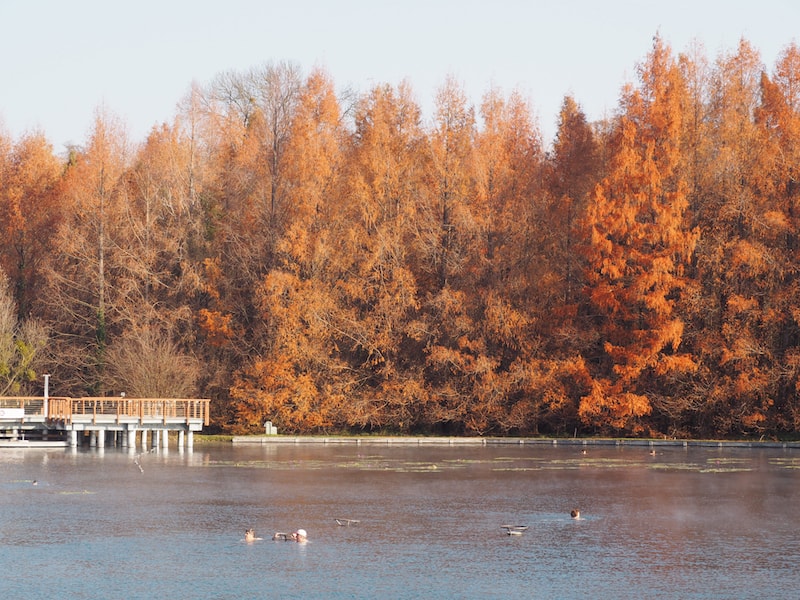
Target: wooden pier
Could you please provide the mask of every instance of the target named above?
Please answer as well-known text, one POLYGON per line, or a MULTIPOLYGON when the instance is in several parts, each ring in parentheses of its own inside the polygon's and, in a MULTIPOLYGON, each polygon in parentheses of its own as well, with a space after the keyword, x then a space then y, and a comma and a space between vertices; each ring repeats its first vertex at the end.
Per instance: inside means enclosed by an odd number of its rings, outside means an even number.
POLYGON ((27 442, 51 442, 75 447, 86 441, 92 446, 118 445, 135 449, 139 438, 142 449, 168 447, 170 432, 177 432, 179 447, 192 447, 194 434, 209 424, 209 399, 186 399, 99 397, 70 398, 46 397, 0 397, 0 446, 23 445, 27 442))

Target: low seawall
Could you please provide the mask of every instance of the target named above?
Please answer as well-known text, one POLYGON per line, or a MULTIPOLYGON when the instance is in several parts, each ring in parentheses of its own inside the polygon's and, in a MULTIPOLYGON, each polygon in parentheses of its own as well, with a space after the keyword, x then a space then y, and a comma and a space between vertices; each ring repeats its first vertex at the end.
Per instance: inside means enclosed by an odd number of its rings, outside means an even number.
POLYGON ((648 447, 729 447, 752 448, 793 448, 800 449, 800 442, 750 441, 680 440, 619 439, 541 438, 503 437, 439 437, 395 436, 304 436, 282 435, 254 435, 250 436, 236 436, 231 439, 233 444, 343 444, 402 445, 534 445, 569 446, 617 446, 648 447))

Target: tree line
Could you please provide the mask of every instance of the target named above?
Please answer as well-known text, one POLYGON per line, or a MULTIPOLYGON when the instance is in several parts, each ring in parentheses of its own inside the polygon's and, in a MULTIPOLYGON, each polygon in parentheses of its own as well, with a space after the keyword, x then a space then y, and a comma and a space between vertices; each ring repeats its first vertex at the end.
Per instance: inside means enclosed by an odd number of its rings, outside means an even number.
POLYGON ((787 436, 800 425, 800 279, 800 48, 790 43, 769 69, 746 39, 711 61, 698 43, 678 55, 657 35, 610 117, 590 123, 576 98, 564 97, 553 142, 545 148, 530 102, 518 94, 489 89, 477 107, 469 103, 460 84, 449 77, 437 91, 433 116, 425 122, 410 84, 377 85, 364 94, 337 93, 331 77, 321 68, 306 74, 295 63, 269 63, 245 72, 227 72, 188 90, 171 123, 155 126, 143 144, 132 144, 116 117, 99 111, 85 143, 58 157, 42 133, 0 138, 0 393, 40 393, 40 373, 49 372, 53 395, 209 396, 216 429, 236 433, 256 431, 269 419, 285 432, 366 431, 479 435, 550 435, 787 436))

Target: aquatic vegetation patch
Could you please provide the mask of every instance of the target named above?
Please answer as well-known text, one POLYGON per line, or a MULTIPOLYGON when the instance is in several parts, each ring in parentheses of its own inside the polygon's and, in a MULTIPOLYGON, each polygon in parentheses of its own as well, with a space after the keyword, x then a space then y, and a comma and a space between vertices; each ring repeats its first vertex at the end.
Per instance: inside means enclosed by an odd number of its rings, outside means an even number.
POLYGON ((593 467, 598 468, 615 468, 638 467, 644 464, 640 461, 636 461, 614 458, 589 458, 584 457, 580 458, 555 460, 548 461, 544 468, 562 468, 566 467, 573 468, 593 467))
POLYGON ((714 473, 745 472, 752 471, 751 460, 746 458, 722 458, 709 458, 704 462, 682 462, 668 463, 660 462, 650 465, 651 469, 663 471, 693 471, 699 473, 714 473))
POLYGON ((718 457, 714 458, 709 458, 706 462, 708 466, 700 469, 699 472, 704 473, 716 473, 745 472, 752 471, 754 468, 744 465, 750 465, 752 461, 746 458, 735 458, 718 457))
POLYGON ((370 460, 360 460, 356 461, 346 461, 334 464, 333 467, 339 469, 373 470, 386 470, 391 468, 389 461, 383 460, 372 461, 370 460))
POLYGON ((722 473, 745 472, 750 472, 754 470, 752 468, 738 467, 717 467, 713 468, 703 468, 698 471, 701 473, 722 473))
POLYGON ((397 472, 432 473, 442 471, 435 463, 406 463, 390 470, 397 472))
POLYGON ((774 465, 780 467, 784 469, 800 469, 800 458, 774 458, 768 460, 769 464, 774 465))
POLYGON ((752 462, 750 458, 735 458, 718 457, 714 458, 708 458, 706 462, 708 463, 729 465, 730 464, 748 464, 752 462))
POLYGON ((205 463, 204 467, 215 468, 223 467, 232 468, 262 469, 275 470, 293 470, 297 469, 310 470, 337 469, 371 471, 418 472, 431 472, 441 470, 450 470, 463 469, 470 464, 487 461, 453 460, 415 462, 398 459, 389 459, 381 455, 371 455, 355 458, 340 456, 338 461, 312 460, 295 460, 287 461, 263 459, 243 461, 232 461, 222 460, 205 463))
POLYGON ((636 461, 614 458, 590 458, 583 457, 579 458, 559 459, 537 459, 537 465, 531 466, 497 467, 493 471, 514 470, 576 470, 590 468, 606 469, 637 468, 644 466, 650 466, 650 464, 640 461, 636 461))
POLYGON ((217 461, 212 461, 202 464, 207 468, 217 468, 221 467, 232 468, 264 469, 275 470, 292 470, 300 468, 310 470, 317 470, 331 467, 331 463, 323 461, 304 460, 302 461, 279 461, 263 460, 241 461, 230 461, 221 460, 217 461))
POLYGON ((510 472, 533 471, 540 471, 544 469, 541 467, 499 467, 497 468, 493 468, 492 471, 497 472, 509 471, 510 472))
POLYGON ((697 463, 665 463, 662 462, 649 465, 650 469, 662 471, 695 471, 699 472, 704 467, 697 463))

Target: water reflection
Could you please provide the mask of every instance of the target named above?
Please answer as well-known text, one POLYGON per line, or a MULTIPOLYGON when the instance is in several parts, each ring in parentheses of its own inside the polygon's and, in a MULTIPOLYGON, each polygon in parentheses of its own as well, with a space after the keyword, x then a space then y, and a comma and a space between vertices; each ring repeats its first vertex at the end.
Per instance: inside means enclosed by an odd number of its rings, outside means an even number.
POLYGON ((800 584, 795 568, 800 552, 796 534, 800 519, 791 508, 799 500, 800 461, 791 449, 663 448, 653 455, 643 448, 594 447, 587 449, 540 446, 425 447, 421 446, 335 445, 196 446, 193 450, 163 452, 2 450, 0 460, 0 570, 20 575, 0 579, 1 594, 76 598, 103 597, 149 598, 158 595, 183 597, 250 598, 266 596, 320 598, 567 598, 732 598, 791 597, 800 584), (273 532, 309 531, 308 544, 272 542, 273 532), (529 526, 521 535, 507 535, 504 524, 529 526), (245 544, 242 533, 250 526, 262 540, 245 544), (570 510, 580 506, 582 519, 571 519, 570 510), (359 521, 343 527, 336 518, 359 521))

